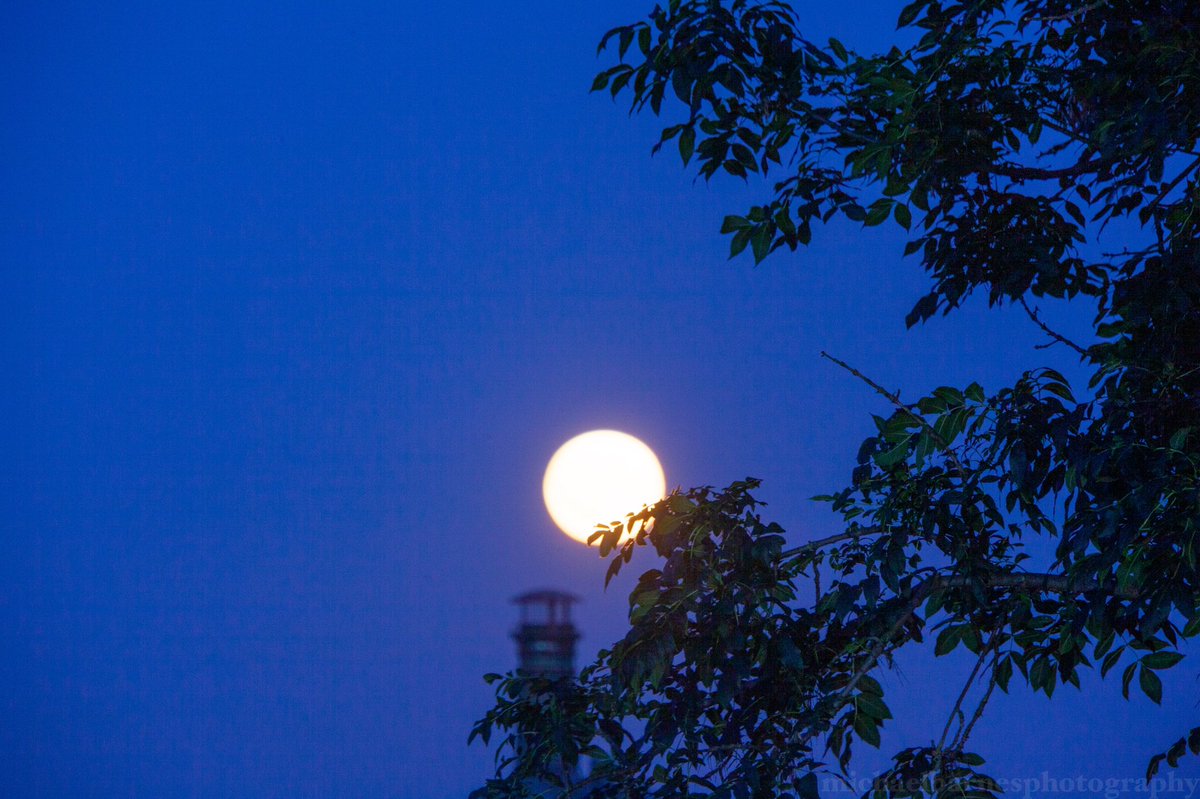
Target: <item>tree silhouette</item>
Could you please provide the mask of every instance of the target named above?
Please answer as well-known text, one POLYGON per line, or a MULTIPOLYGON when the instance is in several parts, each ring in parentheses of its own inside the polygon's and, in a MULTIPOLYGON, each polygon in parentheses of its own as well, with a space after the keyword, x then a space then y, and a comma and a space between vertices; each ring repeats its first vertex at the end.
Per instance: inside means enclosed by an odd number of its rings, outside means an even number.
MULTIPOLYGON (((834 39, 821 46, 803 38, 795 11, 778 2, 674 0, 640 22, 610 31, 601 42, 619 56, 592 87, 631 99, 632 109, 672 117, 655 149, 671 144, 703 178, 774 176, 764 202, 723 221, 733 256, 746 251, 756 260, 807 244, 820 224, 840 215, 868 227, 892 223, 908 232, 904 255, 920 260, 932 283, 906 319, 910 326, 957 308, 971 293, 1022 307, 1053 344, 1073 349, 1092 378, 1079 387, 1049 368, 1032 368, 1007 388, 943 387, 912 403, 834 358, 893 408, 858 451, 851 484, 823 498, 845 523, 841 534, 790 548, 780 527, 762 519, 752 494, 757 481, 677 493, 595 537, 614 574, 645 546, 659 559, 632 591, 629 632, 575 680, 551 681, 493 675, 498 701, 471 736, 502 734, 498 774, 478 795, 517 796, 552 762, 592 758, 591 777, 556 789, 571 796, 814 797, 822 770, 847 770, 857 741, 875 747, 891 714, 875 672, 889 668, 897 652, 931 638, 937 656, 963 647, 975 656, 949 720, 930 745, 898 751, 875 796, 992 796, 999 790, 966 746, 995 689, 1053 692, 1093 666, 1161 702, 1160 672, 1181 661, 1180 642, 1200 632, 1200 476, 1200 5, 1192 0, 916 0, 898 15, 909 45, 862 56, 834 39), (1090 303, 1096 310, 1091 339, 1073 341, 1049 328, 1033 305, 1042 296, 1090 303)), ((1148 772, 1200 749, 1200 727, 1151 760, 1148 772)))

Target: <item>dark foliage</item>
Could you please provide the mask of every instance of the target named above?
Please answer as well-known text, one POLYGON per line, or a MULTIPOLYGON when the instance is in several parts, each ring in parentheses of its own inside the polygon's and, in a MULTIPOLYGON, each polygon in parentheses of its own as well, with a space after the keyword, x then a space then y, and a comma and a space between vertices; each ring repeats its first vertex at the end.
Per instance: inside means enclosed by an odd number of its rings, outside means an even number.
MULTIPOLYGON (((604 36, 620 60, 597 77, 594 88, 630 98, 633 110, 674 116, 657 147, 672 142, 701 176, 774 177, 766 202, 725 220, 732 256, 748 250, 755 260, 808 243, 821 223, 839 215, 869 227, 891 222, 909 232, 904 255, 919 259, 932 283, 907 319, 910 325, 953 310, 971 293, 1022 306, 1057 346, 1072 347, 1092 375, 1089 386, 1072 386, 1055 371, 1036 367, 1005 389, 943 387, 911 404, 849 368, 892 405, 858 453, 851 485, 824 498, 845 521, 842 535, 789 548, 779 527, 762 520, 752 494, 756 481, 679 493, 596 537, 615 574, 640 546, 652 547, 660 563, 643 575, 631 597, 630 632, 572 682, 545 685, 513 675, 498 678, 498 701, 472 735, 503 734, 498 773, 480 795, 520 796, 550 764, 592 758, 592 778, 560 789, 575 796, 815 797, 818 772, 847 769, 858 742, 875 747, 891 714, 875 672, 889 667, 897 650, 929 640, 939 656, 964 647, 976 661, 948 722, 929 746, 899 752, 875 796, 992 796, 998 791, 965 746, 993 691, 1024 687, 1050 695, 1088 670, 1120 674, 1121 686, 1162 702, 1161 672, 1182 660, 1181 641, 1200 633, 1200 235, 1200 5, 1192 0, 917 0, 899 11, 900 36, 911 44, 875 56, 805 40, 797 12, 777 2, 674 0, 642 21, 604 36), (1044 325, 1029 301, 1065 297, 1097 308, 1092 339, 1072 342, 1044 325), (1040 563, 1026 551, 1031 536, 1051 542, 1054 556, 1040 563)), ((1195 729, 1150 762, 1150 771, 1200 749, 1195 729)))

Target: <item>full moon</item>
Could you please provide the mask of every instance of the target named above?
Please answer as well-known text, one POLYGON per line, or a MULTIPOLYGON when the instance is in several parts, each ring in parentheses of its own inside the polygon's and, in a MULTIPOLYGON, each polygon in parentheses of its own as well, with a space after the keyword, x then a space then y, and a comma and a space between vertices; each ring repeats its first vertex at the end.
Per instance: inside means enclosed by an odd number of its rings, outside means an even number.
POLYGON ((550 459, 543 480, 543 495, 548 512, 557 526, 570 537, 585 543, 600 524, 624 520, 627 515, 659 500, 665 495, 666 485, 664 473, 658 459, 648 446, 633 436, 613 430, 594 430, 574 437, 561 446, 550 459))

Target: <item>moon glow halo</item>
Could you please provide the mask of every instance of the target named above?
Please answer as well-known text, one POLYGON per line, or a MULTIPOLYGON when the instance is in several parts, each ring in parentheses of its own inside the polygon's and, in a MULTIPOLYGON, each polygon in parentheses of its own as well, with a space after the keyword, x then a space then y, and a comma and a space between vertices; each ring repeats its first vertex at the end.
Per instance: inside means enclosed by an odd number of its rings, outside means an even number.
POLYGON ((613 430, 594 430, 576 436, 562 445, 549 460, 543 480, 543 496, 548 512, 557 526, 570 537, 585 543, 600 524, 624 520, 627 515, 661 499, 666 493, 665 476, 658 458, 648 446, 631 435, 613 430))

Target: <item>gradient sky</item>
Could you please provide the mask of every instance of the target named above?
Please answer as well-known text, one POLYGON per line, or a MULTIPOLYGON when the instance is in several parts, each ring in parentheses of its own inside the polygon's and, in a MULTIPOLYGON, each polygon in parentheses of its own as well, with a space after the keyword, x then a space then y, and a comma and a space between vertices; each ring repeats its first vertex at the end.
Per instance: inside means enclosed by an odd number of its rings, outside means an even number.
MULTIPOLYGON (((762 186, 695 182, 669 154, 649 158, 657 127, 589 91, 599 35, 648 11, 648 2, 527 2, 499 4, 6 3, 0 11, 0 367, 3 371, 0 495, 0 797, 463 797, 485 777, 492 755, 465 737, 491 696, 480 675, 513 666, 511 595, 550 585, 578 592, 585 655, 621 634, 625 590, 602 591, 602 562, 553 528, 540 503, 541 469, 559 443, 586 429, 611 426, 638 435, 661 455, 670 485, 724 484, 751 475, 767 480, 761 495, 795 542, 834 531, 836 520, 806 497, 844 485, 879 398, 818 356, 824 348, 910 396, 943 384, 1000 386, 1028 366, 1053 365, 1078 375, 1069 352, 1032 350, 1040 335, 1023 316, 974 305, 908 333, 902 319, 926 284, 916 262, 901 260, 899 230, 831 226, 800 254, 728 262, 719 220, 762 194, 762 186)), ((1196 669, 1187 661, 1167 679, 1168 709, 1121 699, 1114 679, 1089 696, 1001 697, 974 741, 1000 777, 1139 777, 1146 759, 1195 723, 1196 669)), ((900 717, 884 739, 893 749, 937 736, 963 663, 914 658, 885 681, 900 717)), ((897 2, 812 2, 803 9, 808 34, 876 49, 892 36, 897 2)), ((1058 326, 1077 331, 1088 309, 1045 308, 1058 326)))

